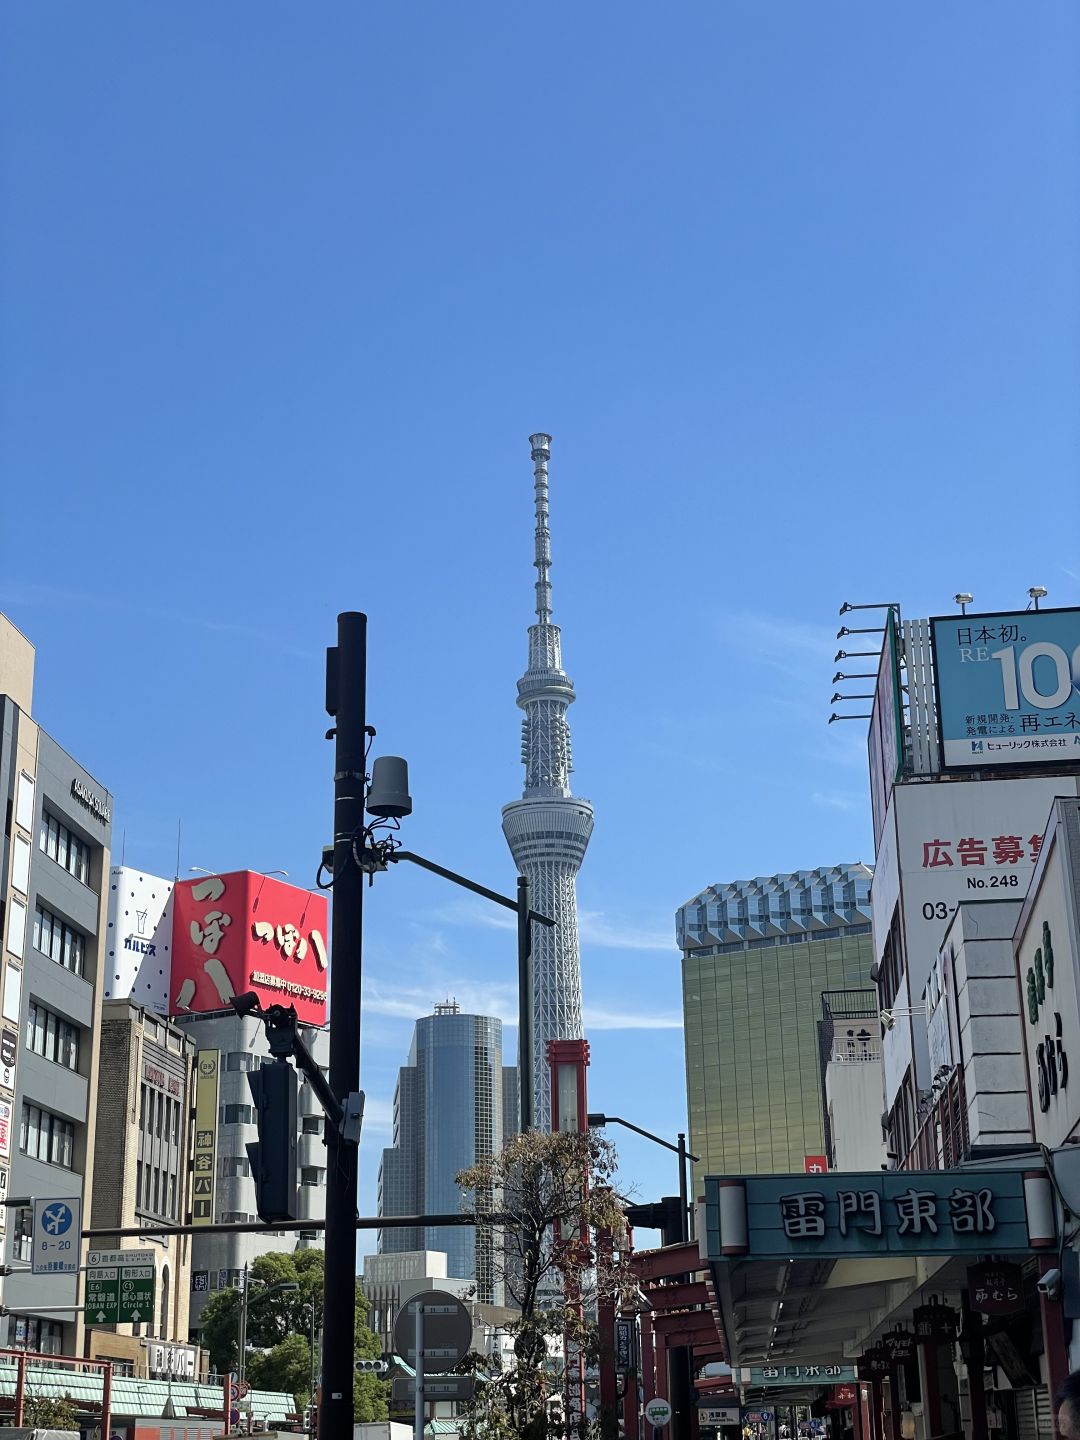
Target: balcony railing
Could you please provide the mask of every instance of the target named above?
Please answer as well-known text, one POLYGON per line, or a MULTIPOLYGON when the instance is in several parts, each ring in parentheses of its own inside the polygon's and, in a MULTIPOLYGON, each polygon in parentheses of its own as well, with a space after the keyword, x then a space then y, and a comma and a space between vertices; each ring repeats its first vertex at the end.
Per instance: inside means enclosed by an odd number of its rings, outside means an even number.
POLYGON ((829 1056, 829 1063, 879 1063, 882 1057, 881 1043, 873 1039, 849 1041, 836 1038, 829 1056))

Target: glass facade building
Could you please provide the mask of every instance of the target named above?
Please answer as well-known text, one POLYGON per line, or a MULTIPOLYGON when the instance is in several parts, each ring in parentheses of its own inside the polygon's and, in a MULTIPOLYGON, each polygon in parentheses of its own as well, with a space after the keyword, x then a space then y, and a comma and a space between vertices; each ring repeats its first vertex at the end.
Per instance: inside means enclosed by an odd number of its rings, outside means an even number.
POLYGON ((817 1026, 823 992, 867 985, 873 960, 869 903, 871 868, 855 864, 712 886, 680 908, 676 916, 677 939, 681 949, 690 1149, 702 1159, 695 1169, 695 1182, 705 1175, 803 1172, 804 1156, 825 1154, 824 1114, 817 1026))
MULTIPOLYGON (((457 1213, 461 1207, 461 1191, 455 1176, 479 1159, 498 1153, 504 1144, 507 1107, 504 1103, 505 1072, 502 1062, 502 1023, 497 1018, 462 1014, 455 1002, 447 1002, 416 1022, 408 1063, 400 1071, 394 1099, 393 1146, 384 1150, 379 1175, 378 1212, 380 1216, 457 1213)), ((475 1232, 470 1225, 379 1230, 379 1253, 426 1250, 446 1253, 448 1276, 477 1281, 477 1299, 489 1303, 502 1303, 488 1237, 478 1253, 475 1232)))

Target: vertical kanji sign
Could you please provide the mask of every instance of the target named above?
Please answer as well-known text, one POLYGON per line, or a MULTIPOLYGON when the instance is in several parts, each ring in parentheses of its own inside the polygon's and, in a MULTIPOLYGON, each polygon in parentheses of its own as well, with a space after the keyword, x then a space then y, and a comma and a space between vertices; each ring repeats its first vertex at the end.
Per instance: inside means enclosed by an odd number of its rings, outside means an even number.
POLYGON ((219 1050, 199 1050, 196 1059, 195 1130, 193 1154, 192 1203, 191 1224, 196 1225, 208 1225, 214 1222, 214 1205, 220 1057, 219 1050))

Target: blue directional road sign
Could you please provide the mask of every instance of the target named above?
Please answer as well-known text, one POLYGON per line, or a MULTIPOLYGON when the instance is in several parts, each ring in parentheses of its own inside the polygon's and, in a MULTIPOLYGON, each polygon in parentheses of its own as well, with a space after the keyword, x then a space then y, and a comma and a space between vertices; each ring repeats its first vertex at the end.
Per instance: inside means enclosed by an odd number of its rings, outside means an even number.
POLYGON ((32 1274, 78 1274, 81 1233, 81 1197, 64 1197, 57 1199, 35 1199, 32 1253, 32 1274))

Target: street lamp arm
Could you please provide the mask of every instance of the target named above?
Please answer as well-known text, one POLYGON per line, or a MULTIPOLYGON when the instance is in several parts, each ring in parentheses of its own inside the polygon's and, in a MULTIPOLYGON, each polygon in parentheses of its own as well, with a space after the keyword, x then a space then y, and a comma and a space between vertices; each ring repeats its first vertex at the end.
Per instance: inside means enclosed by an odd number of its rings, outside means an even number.
POLYGON ((678 1146, 620 1117, 608 1114, 602 1115, 597 1114, 587 1116, 590 1127, 594 1126, 598 1128, 606 1124, 618 1124, 664 1147, 677 1154, 685 1154, 688 1159, 695 1163, 700 1163, 700 1157, 683 1150, 678 1146))
MULTIPOLYGON (((492 890, 414 852, 402 849, 387 852, 385 858, 392 861, 406 860, 419 866, 510 910, 518 911, 518 901, 492 890)), ((530 909, 529 919, 552 929, 556 923, 553 919, 530 909)))

